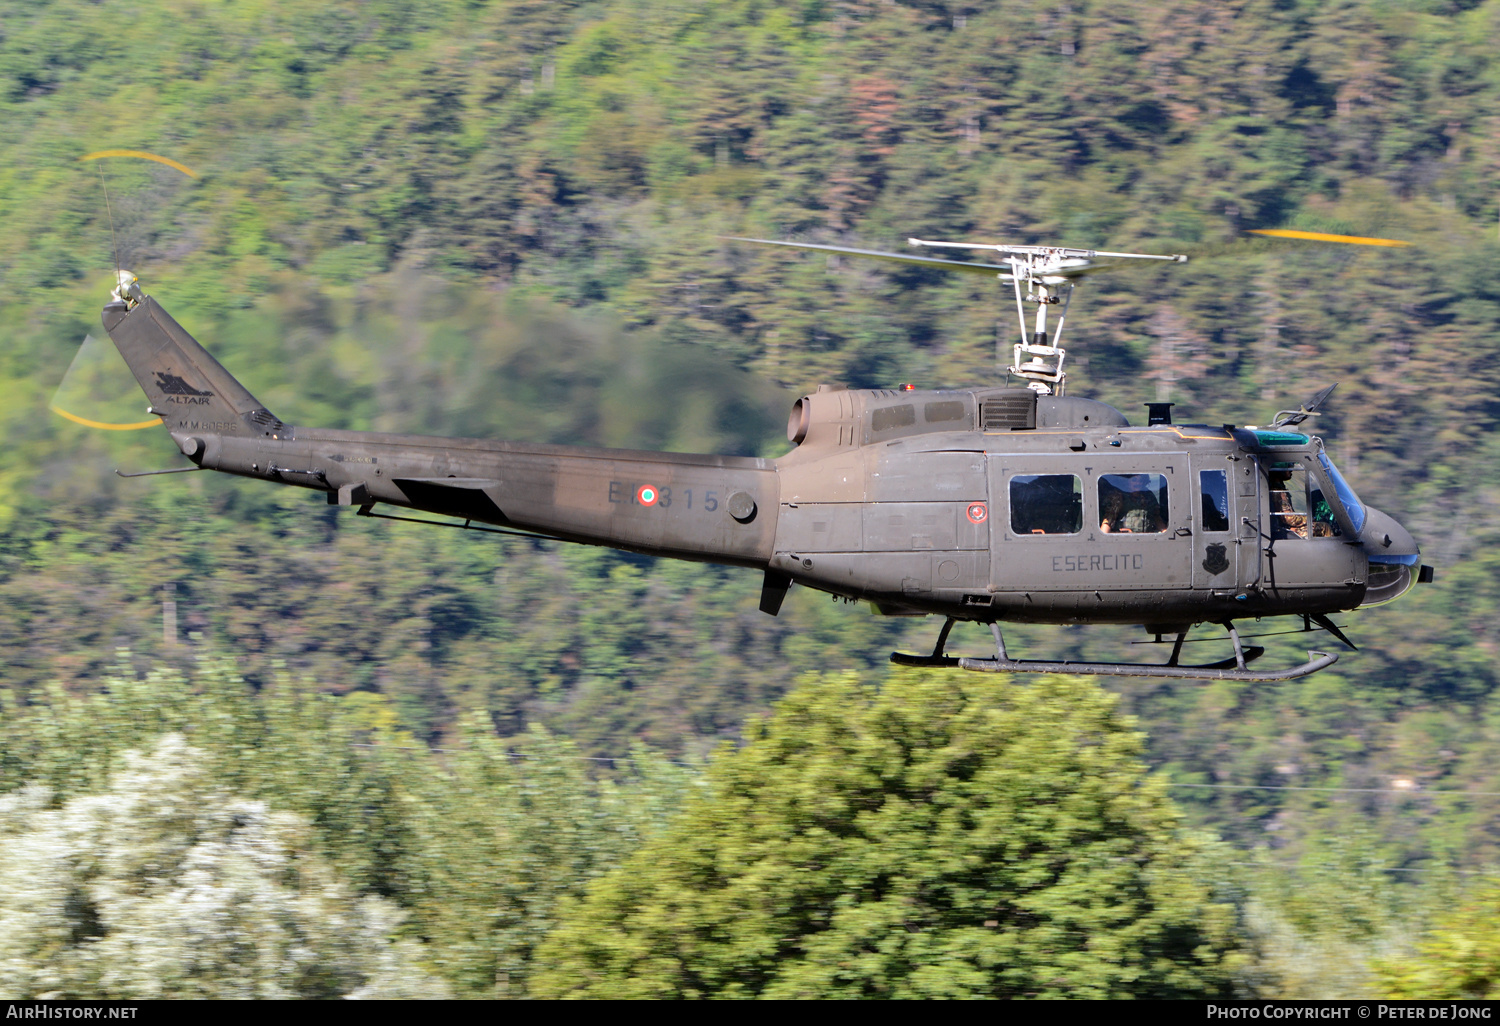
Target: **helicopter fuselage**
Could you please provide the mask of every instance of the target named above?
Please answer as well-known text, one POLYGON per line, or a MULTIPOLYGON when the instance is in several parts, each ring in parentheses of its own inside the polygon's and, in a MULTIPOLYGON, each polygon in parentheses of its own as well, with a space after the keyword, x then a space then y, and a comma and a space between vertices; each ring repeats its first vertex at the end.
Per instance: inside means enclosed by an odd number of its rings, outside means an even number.
POLYGON ((1042 396, 1021 388, 929 392, 823 392, 801 399, 790 434, 805 433, 799 448, 776 463, 782 501, 771 568, 816 588, 873 601, 887 613, 940 613, 960 619, 1071 623, 1145 623, 1166 632, 1181 625, 1251 616, 1330 613, 1396 597, 1415 580, 1419 554, 1410 536, 1389 518, 1361 503, 1324 454, 1321 440, 1298 432, 1163 423, 1134 429, 1111 406, 1083 399, 1042 396), (1379 548, 1372 581, 1371 536, 1379 548))
POLYGON ((1199 622, 1281 614, 1326 614, 1396 597, 1416 578, 1417 546, 1395 521, 1360 503, 1312 436, 1290 431, 1160 424, 1132 428, 1118 411, 1102 403, 1012 388, 924 391, 820 389, 795 404, 787 434, 797 447, 779 459, 663 453, 299 428, 273 417, 153 300, 130 307, 118 301, 105 308, 105 324, 181 451, 199 467, 322 491, 330 502, 360 508, 401 507, 556 539, 765 570, 761 608, 775 614, 791 582, 874 605, 892 615, 938 614, 981 622, 1142 623, 1163 632, 1199 622))

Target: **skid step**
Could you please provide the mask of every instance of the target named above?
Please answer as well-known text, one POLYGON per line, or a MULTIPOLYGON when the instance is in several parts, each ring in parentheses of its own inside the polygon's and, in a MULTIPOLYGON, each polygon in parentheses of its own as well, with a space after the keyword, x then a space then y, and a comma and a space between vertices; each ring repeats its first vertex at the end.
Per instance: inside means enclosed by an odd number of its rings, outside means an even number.
POLYGON ((1146 664, 1047 662, 1036 660, 1003 660, 992 658, 959 658, 956 663, 962 669, 987 672, 1015 672, 1202 679, 1265 682, 1295 679, 1324 669, 1338 660, 1338 654, 1309 651, 1309 661, 1294 667, 1277 670, 1269 669, 1261 670, 1239 669, 1230 659, 1228 668, 1218 664, 1203 666, 1176 666, 1146 664))
POLYGON ((1250 669, 1247 665, 1265 654, 1262 646, 1243 646, 1232 621, 1224 623, 1235 652, 1232 657, 1212 663, 1182 666, 1178 660, 1186 633, 1179 634, 1166 664, 1105 663, 1009 659, 999 624, 990 624, 996 643, 996 656, 979 658, 950 656, 945 653, 945 646, 955 620, 948 617, 941 631, 932 654, 923 656, 897 652, 891 654, 891 661, 903 666, 954 668, 983 672, 1038 673, 1227 680, 1262 682, 1295 679, 1324 669, 1339 660, 1337 654, 1309 650, 1307 663, 1283 669, 1250 669))

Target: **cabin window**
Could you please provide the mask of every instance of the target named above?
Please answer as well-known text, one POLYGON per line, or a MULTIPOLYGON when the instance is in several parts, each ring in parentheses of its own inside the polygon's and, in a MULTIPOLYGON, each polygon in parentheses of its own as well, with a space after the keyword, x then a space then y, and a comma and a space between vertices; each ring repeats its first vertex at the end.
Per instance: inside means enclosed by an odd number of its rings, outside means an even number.
POLYGON ((1167 482, 1164 475, 1152 473, 1104 474, 1099 479, 1100 530, 1104 533, 1119 534, 1154 534, 1166 531, 1169 515, 1167 482))
POLYGON ((1012 531, 1023 535, 1076 534, 1082 529, 1082 490, 1080 478, 1071 474, 1051 474, 1047 475, 1015 475, 1010 482, 1010 503, 1012 531))
POLYGON ((1229 515, 1227 474, 1224 470, 1207 470, 1199 472, 1202 503, 1202 529, 1206 532, 1221 532, 1230 530, 1229 515))
POLYGON ((965 405, 962 401, 936 401, 926 403, 924 407, 924 418, 926 422, 931 424, 953 422, 966 420, 968 415, 965 405))
POLYGON ((903 427, 915 426, 916 420, 915 406, 911 403, 874 410, 871 415, 871 431, 877 433, 903 427))
POLYGON ((1317 482, 1310 479, 1303 465, 1283 462, 1271 464, 1267 470, 1272 539, 1319 538, 1334 538, 1342 535, 1331 506, 1317 482))

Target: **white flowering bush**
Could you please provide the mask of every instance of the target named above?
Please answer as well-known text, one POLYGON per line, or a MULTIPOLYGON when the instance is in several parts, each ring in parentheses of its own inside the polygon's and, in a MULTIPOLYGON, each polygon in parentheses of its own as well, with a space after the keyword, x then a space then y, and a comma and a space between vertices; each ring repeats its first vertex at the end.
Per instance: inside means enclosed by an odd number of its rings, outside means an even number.
POLYGON ((446 997, 446 986, 422 967, 420 945, 394 937, 402 915, 383 899, 355 896, 311 850, 308 824, 299 817, 215 789, 202 753, 176 734, 167 734, 149 755, 128 752, 103 793, 78 796, 55 808, 45 787, 28 786, 0 797, 0 996, 11 999, 446 997))

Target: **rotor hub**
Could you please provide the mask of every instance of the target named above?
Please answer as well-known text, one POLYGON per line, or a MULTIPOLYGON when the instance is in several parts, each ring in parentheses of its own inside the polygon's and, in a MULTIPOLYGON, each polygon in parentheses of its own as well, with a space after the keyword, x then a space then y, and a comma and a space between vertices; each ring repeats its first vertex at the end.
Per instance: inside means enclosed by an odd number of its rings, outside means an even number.
POLYGON ((1064 394, 1067 377, 1063 367, 1066 352, 1058 343, 1064 328, 1073 290, 1082 275, 1104 268, 1109 261, 1131 259, 1186 262, 1187 256, 1124 253, 1054 247, 931 241, 909 238, 908 243, 913 246, 989 250, 999 253, 1009 269, 996 275, 1001 280, 1009 279, 1013 284, 1020 327, 1021 342, 1013 347, 1013 357, 1007 373, 1028 382, 1028 387, 1041 394, 1064 394), (1048 335, 1048 307, 1062 303, 1055 331, 1048 335), (1028 333, 1025 303, 1036 305, 1033 329, 1028 333))

